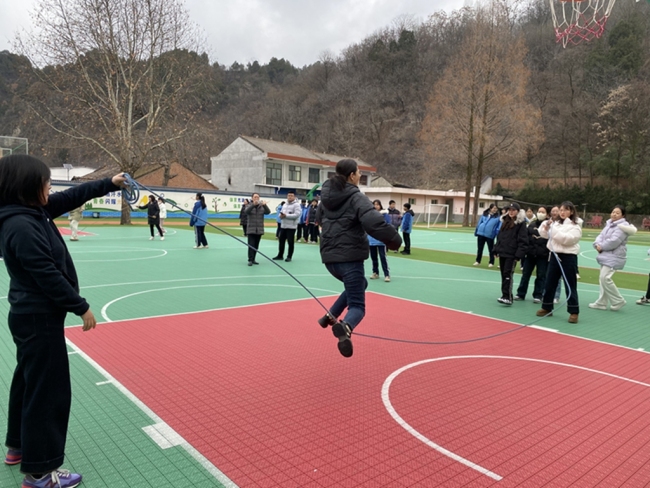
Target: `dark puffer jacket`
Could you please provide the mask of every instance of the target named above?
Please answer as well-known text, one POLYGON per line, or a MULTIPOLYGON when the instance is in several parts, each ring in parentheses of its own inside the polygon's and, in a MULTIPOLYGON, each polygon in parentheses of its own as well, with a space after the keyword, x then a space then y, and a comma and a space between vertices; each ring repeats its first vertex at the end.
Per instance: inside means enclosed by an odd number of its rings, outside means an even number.
POLYGON ((497 236, 497 242, 494 248, 494 254, 500 257, 508 258, 523 259, 528 247, 528 232, 525 219, 525 212, 520 210, 515 220, 513 227, 508 228, 507 221, 509 218, 507 214, 501 217, 501 225, 499 233, 497 236))
POLYGON ((323 264, 347 262, 364 261, 369 257, 369 247, 367 234, 384 243, 390 250, 396 250, 401 246, 402 240, 395 228, 388 224, 380 213, 376 210, 367 196, 362 193, 357 186, 348 183, 341 191, 334 187, 329 180, 323 184, 321 192, 321 201, 316 219, 322 226, 321 242, 320 249, 323 264))
POLYGON ((527 229, 529 241, 528 242, 528 247, 526 252, 526 256, 531 256, 539 258, 544 258, 548 257, 549 253, 547 246, 548 239, 540 236, 538 228, 545 221, 535 220, 529 224, 527 229))

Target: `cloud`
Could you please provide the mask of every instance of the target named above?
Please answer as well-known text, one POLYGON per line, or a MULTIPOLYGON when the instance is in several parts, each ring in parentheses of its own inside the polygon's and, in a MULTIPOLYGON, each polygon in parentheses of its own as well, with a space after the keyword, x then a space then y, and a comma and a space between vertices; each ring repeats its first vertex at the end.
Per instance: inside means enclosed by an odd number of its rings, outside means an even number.
MULTIPOLYGON (((463 0, 239 0, 235 2, 222 0, 185 0, 191 19, 205 32, 207 43, 206 49, 212 61, 228 66, 236 61, 245 64, 256 60, 266 64, 271 57, 284 58, 298 67, 316 62, 322 52, 330 51, 336 55, 343 49, 388 26, 396 19, 406 15, 423 20, 436 11, 462 8, 463 0)), ((0 2, 0 50, 10 49, 10 41, 20 29, 31 29, 29 13, 36 4, 38 0, 23 0, 19 2, 0 2)))

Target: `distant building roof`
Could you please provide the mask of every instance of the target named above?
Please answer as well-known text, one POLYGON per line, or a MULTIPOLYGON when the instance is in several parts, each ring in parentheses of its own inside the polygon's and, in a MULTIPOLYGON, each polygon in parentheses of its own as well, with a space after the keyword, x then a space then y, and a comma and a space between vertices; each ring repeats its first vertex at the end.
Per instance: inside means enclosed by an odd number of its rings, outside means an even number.
MULTIPOLYGON (((170 164, 169 173, 169 179, 166 186, 164 183, 165 166, 161 164, 151 164, 143 166, 133 175, 136 180, 143 185, 148 186, 191 189, 215 190, 219 189, 210 183, 198 174, 178 163, 175 162, 170 164)), ((97 169, 97 170, 82 177, 72 178, 76 181, 88 181, 111 177, 120 172, 118 165, 110 165, 97 169)))
MULTIPOLYGON (((314 152, 295 144, 288 143, 240 135, 242 139, 266 153, 269 158, 289 161, 304 162, 323 165, 324 166, 335 166, 339 160, 347 158, 343 156, 314 152)), ((376 168, 371 166, 357 158, 348 158, 354 159, 362 170, 376 172, 376 168)))

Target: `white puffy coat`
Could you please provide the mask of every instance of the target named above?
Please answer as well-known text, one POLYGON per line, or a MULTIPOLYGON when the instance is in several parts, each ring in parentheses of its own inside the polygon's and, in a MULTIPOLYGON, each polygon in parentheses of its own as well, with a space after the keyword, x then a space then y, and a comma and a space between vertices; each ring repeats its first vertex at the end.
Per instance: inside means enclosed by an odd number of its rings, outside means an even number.
POLYGON ((579 240, 582 236, 582 227, 568 218, 564 222, 556 221, 552 222, 550 226, 546 222, 541 225, 538 230, 541 237, 548 238, 547 248, 552 252, 566 254, 579 254, 580 250, 579 240))

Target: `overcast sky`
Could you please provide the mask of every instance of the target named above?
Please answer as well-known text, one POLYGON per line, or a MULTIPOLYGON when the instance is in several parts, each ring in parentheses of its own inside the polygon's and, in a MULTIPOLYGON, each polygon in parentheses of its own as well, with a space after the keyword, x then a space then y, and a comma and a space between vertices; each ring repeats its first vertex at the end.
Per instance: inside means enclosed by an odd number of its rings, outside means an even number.
MULTIPOLYGON (((256 60, 263 64, 268 62, 271 57, 284 58, 299 67, 316 62, 322 52, 330 50, 336 56, 346 47, 365 38, 381 28, 391 25, 394 20, 404 15, 423 20, 433 13, 440 10, 450 11, 462 7, 464 0, 228 0, 186 0, 185 4, 193 21, 201 27, 206 34, 210 61, 229 66, 235 61, 245 64, 256 60)), ((29 11, 37 4, 37 0, 0 0, 0 51, 10 49, 16 32, 22 29, 31 30, 29 11)))

